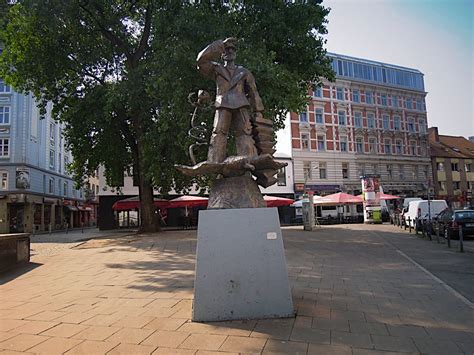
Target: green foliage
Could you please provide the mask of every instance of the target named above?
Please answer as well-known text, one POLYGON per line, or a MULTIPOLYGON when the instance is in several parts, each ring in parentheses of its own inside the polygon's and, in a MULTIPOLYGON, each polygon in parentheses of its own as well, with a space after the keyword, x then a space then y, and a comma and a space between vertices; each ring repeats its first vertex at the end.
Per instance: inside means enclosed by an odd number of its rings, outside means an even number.
MULTIPOLYGON (((308 85, 319 82, 319 77, 333 78, 320 35, 326 33, 325 20, 329 10, 321 6, 319 1, 300 1, 252 0, 223 5, 221 1, 115 0, 40 1, 24 0, 0 14, 1 41, 5 46, 0 58, 0 75, 17 90, 32 93, 44 103, 53 101, 55 117, 65 123, 67 140, 74 157, 73 171, 78 182, 91 173, 101 164, 105 166, 107 181, 111 185, 134 167, 164 194, 173 186, 179 190, 188 187, 193 181, 178 173, 172 166, 178 163, 190 164, 186 149, 191 142, 186 136, 193 107, 187 102, 188 93, 203 89, 213 93, 216 85, 201 76, 196 69, 196 54, 214 40, 233 36, 238 38, 237 62, 253 72, 266 109, 265 116, 273 118, 277 128, 283 127, 280 116, 289 110, 297 111, 306 104, 308 85)), ((212 113, 209 109, 201 114, 208 127, 212 126, 212 113)))

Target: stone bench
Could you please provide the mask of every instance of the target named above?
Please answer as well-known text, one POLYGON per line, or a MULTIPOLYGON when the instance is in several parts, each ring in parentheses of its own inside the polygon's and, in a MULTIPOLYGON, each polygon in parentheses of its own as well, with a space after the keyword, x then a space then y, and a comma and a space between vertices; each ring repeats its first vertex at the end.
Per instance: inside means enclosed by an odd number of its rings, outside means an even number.
POLYGON ((28 233, 16 233, 14 234, 0 234, 0 272, 10 269, 20 264, 30 262, 30 238, 28 233))

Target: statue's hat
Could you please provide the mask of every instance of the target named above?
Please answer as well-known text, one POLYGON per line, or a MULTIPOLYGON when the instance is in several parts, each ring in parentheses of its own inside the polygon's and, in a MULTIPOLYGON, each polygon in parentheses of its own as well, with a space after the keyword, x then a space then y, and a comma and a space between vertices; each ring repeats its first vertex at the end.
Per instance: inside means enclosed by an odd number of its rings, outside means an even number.
POLYGON ((225 44, 224 42, 226 48, 229 48, 230 47, 235 49, 236 47, 236 41, 238 41, 234 38, 228 38, 227 40, 226 38, 225 44))

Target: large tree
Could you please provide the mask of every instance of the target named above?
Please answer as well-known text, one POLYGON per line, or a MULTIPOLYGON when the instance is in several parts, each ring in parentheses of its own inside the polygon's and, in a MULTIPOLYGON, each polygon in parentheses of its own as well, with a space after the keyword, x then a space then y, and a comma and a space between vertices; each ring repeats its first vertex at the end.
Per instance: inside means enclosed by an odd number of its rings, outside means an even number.
MULTIPOLYGON (((30 92, 44 105, 49 101, 53 103, 55 118, 65 123, 65 135, 74 159, 71 169, 78 184, 103 164, 108 185, 117 187, 125 171, 133 172, 139 187, 143 232, 156 230, 153 203, 153 188, 165 194, 173 187, 180 190, 194 182, 176 172, 173 164, 190 162, 187 154, 189 117, 193 107, 186 102, 188 94, 202 88, 214 93, 214 83, 201 77, 196 69, 195 59, 198 52, 211 41, 232 36, 239 38, 237 60, 253 72, 266 109, 265 116, 273 118, 277 128, 282 126, 281 118, 288 110, 297 111, 307 103, 307 85, 318 84, 320 77, 334 78, 323 48, 326 18, 329 11, 316 0, 298 1, 269 0, 225 1, 115 0, 21 0, 0 15, 0 40, 4 47, 0 59, 0 75, 18 91, 30 92)), ((209 120, 212 114, 204 112, 203 118, 209 120)))

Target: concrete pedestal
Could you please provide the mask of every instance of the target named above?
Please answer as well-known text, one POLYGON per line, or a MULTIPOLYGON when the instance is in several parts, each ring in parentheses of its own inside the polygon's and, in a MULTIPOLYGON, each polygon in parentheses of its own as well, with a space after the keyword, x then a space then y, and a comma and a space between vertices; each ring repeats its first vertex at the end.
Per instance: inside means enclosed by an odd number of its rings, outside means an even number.
POLYGON ((216 321, 229 320, 290 317, 294 315, 291 293, 289 285, 285 256, 277 208, 252 208, 250 209, 233 209, 200 211, 198 231, 197 252, 193 315, 193 321, 216 321))

